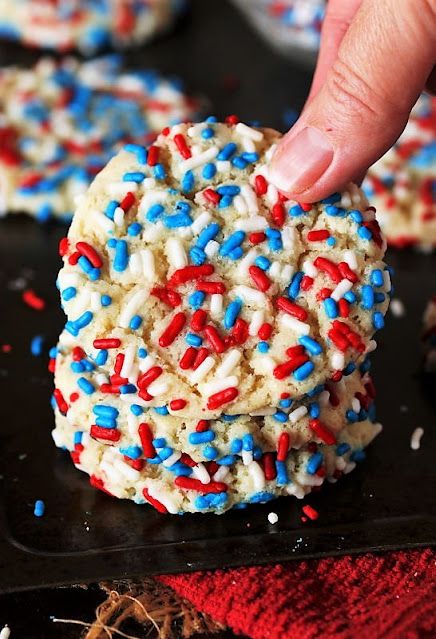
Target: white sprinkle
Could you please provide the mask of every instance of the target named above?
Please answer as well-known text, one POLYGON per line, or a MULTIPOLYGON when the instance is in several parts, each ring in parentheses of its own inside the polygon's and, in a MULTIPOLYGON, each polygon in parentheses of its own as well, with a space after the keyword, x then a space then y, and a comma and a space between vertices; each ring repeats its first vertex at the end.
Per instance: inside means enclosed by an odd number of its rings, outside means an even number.
POLYGON ((92 216, 93 216, 97 225, 101 227, 104 231, 108 233, 114 231, 114 225, 113 221, 100 211, 95 210, 92 212, 92 216))
POLYGON ((268 184, 266 196, 268 201, 271 205, 277 204, 279 199, 278 195, 278 191, 276 187, 272 184, 268 184))
POLYGON ((217 171, 222 173, 226 173, 230 172, 231 168, 231 164, 230 161, 217 161, 216 163, 217 171))
POLYGON ((289 420, 292 424, 296 424, 299 420, 307 414, 308 410, 306 406, 301 406, 290 413, 289 414, 289 420))
POLYGON ((127 415, 127 425, 130 436, 135 437, 137 433, 138 427, 138 420, 136 416, 134 415, 129 411, 127 415))
POLYGON ((212 395, 216 393, 231 387, 236 387, 239 385, 239 381, 238 377, 233 375, 228 377, 219 379, 215 379, 209 383, 203 385, 201 390, 203 394, 212 395))
POLYGON ((296 241, 296 237, 297 233, 295 227, 284 227, 282 230, 282 241, 284 249, 293 249, 296 241))
POLYGON ((211 258, 212 257, 217 254, 218 251, 220 247, 220 243, 214 240, 210 240, 207 244, 204 250, 207 257, 211 258))
POLYGON ((356 462, 348 462, 345 467, 343 471, 344 474, 348 474, 353 471, 356 467, 356 462))
POLYGON ((294 479, 294 483, 290 484, 287 484, 285 489, 288 494, 293 495, 298 499, 303 499, 305 496, 305 492, 302 486, 298 484, 297 484, 294 479))
POLYGON ((356 270, 358 266, 356 256, 354 252, 350 250, 348 250, 344 252, 343 258, 344 260, 352 271, 356 270))
POLYGON ((280 277, 281 281, 287 283, 291 281, 292 276, 293 276, 295 271, 294 267, 289 264, 285 264, 281 272, 280 277))
POLYGON ((188 265, 188 259, 184 248, 182 243, 179 238, 174 237, 170 237, 166 243, 165 248, 166 255, 171 266, 175 270, 183 268, 188 265))
POLYGON ((410 446, 412 450, 417 450, 421 447, 420 446, 421 439, 424 433, 424 429, 420 427, 418 427, 413 431, 410 442, 410 446))
POLYGON ((365 351, 365 354, 371 353, 371 352, 375 351, 377 347, 377 343, 376 340, 373 339, 369 341, 367 347, 365 351))
POLYGON ((122 328, 128 328, 131 320, 137 313, 138 310, 143 306, 149 295, 149 292, 146 290, 138 290, 129 301, 121 313, 119 317, 119 326, 122 328))
POLYGON ((249 267, 252 265, 259 254, 258 250, 252 247, 246 254, 239 262, 237 269, 237 273, 240 278, 248 276, 249 267))
POLYGON ((259 210, 258 203, 258 199, 256 194, 252 187, 248 184, 244 184, 241 188, 241 193, 245 200, 247 204, 249 213, 252 214, 257 214, 259 210))
POLYGON ((74 303, 73 307, 74 309, 74 313, 79 317, 88 309, 90 302, 90 291, 85 289, 74 299, 74 303))
POLYGON ((165 190, 154 190, 148 193, 145 193, 140 202, 138 208, 140 213, 145 213, 149 208, 155 204, 164 202, 165 204, 169 198, 169 193, 165 190))
POLYGON ((404 316, 406 312, 404 303, 400 299, 396 298, 392 298, 391 302, 390 303, 390 310, 393 316, 397 318, 400 318, 404 316))
POLYGON ((109 382, 109 380, 107 376, 103 373, 98 373, 95 378, 98 386, 100 386, 109 382))
POLYGON ((355 397, 354 397, 351 402, 352 410, 357 413, 359 413, 361 406, 360 401, 355 397))
POLYGON ((213 476, 213 481, 218 482, 224 481, 228 474, 229 474, 229 470, 228 466, 224 465, 223 465, 218 468, 218 469, 213 476))
POLYGON ((250 232, 262 231, 268 227, 268 223, 265 217, 257 215, 255 215, 245 219, 240 219, 236 221, 235 227, 236 229, 245 231, 250 232))
POLYGON ((264 369, 262 370, 266 373, 270 373, 272 374, 277 365, 276 361, 269 355, 265 355, 261 357, 257 357, 256 360, 257 368, 264 369))
POLYGON ((150 226, 144 230, 143 235, 143 240, 148 243, 152 244, 159 240, 164 233, 164 226, 160 221, 155 224, 150 226))
POLYGON ((253 140, 247 137, 243 137, 241 141, 242 146, 244 151, 249 153, 253 153, 256 152, 256 146, 253 140))
MULTIPOLYGON (((123 460, 119 459, 113 460, 113 468, 117 470, 121 474, 125 476, 128 479, 132 481, 136 481, 141 477, 140 473, 123 460)), ((104 462, 99 466, 103 469, 104 462)))
POLYGON ((248 469, 249 473, 253 481, 255 491, 258 492, 262 491, 265 487, 265 476, 263 470, 260 466, 256 461, 253 461, 249 464, 248 469))
POLYGON ((248 212, 248 207, 245 200, 242 196, 238 194, 234 198, 233 203, 237 211, 240 215, 246 215, 248 212))
POLYGON ((191 382, 195 384, 201 381, 212 369, 215 364, 215 360, 209 355, 198 367, 191 375, 191 382))
POLYGON ((143 190, 147 190, 154 189, 156 186, 156 182, 155 178, 150 177, 146 177, 141 183, 143 190))
POLYGON ((343 353, 338 351, 334 351, 330 356, 330 362, 333 369, 334 370, 342 370, 345 366, 345 357, 343 353))
POLYGON ((261 141, 264 136, 262 132, 246 125, 246 124, 240 122, 236 125, 235 129, 240 135, 245 136, 255 141, 261 141))
POLYGON ((290 329, 301 335, 308 335, 310 332, 310 325, 288 315, 283 314, 280 319, 281 323, 285 325, 285 327, 290 329))
POLYGON ((196 218, 191 226, 192 232, 194 235, 198 235, 212 220, 212 216, 208 211, 204 211, 196 218))
POLYGON ((197 168, 207 163, 213 159, 218 155, 219 150, 215 145, 202 153, 187 159, 181 162, 179 166, 181 172, 184 173, 187 171, 197 168))
POLYGON ((161 382, 160 380, 156 380, 147 388, 147 392, 154 397, 158 397, 162 395, 167 392, 168 388, 168 384, 165 382, 161 382))
POLYGON ((239 286, 235 287, 234 292, 236 296, 241 298, 245 302, 249 304, 257 305, 267 307, 267 300, 266 296, 262 292, 252 288, 244 285, 239 286))
POLYGON ((125 214, 124 210, 120 207, 117 207, 114 212, 113 220, 116 227, 117 226, 121 226, 124 224, 125 220, 125 214))
POLYGON ((143 270, 141 257, 139 253, 132 253, 130 256, 129 263, 129 267, 130 271, 133 276, 137 276, 141 275, 143 270))
POLYGON ((264 311, 262 310, 257 310, 253 313, 252 318, 249 327, 249 335, 251 336, 255 336, 257 335, 259 330, 264 322, 264 311))
POLYGON ((253 452, 251 451, 242 450, 241 453, 243 463, 245 466, 249 466, 253 461, 253 452))
POLYGON ((314 265, 313 261, 309 259, 307 259, 303 262, 302 269, 306 275, 312 278, 316 278, 318 274, 318 270, 314 265))
POLYGON ((200 462, 192 469, 193 471, 192 476, 202 482, 203 484, 207 484, 210 483, 211 479, 209 474, 204 465, 200 462))
POLYGON ((156 362, 154 357, 151 355, 147 355, 145 358, 141 359, 139 364, 139 368, 142 373, 146 372, 154 366, 156 362))
POLYGON ((124 351, 124 358, 122 366, 120 373, 120 376, 127 379, 130 375, 135 355, 136 350, 134 346, 127 346, 124 351))
POLYGON ((270 512, 268 515, 268 522, 273 525, 277 523, 279 519, 278 515, 274 512, 270 512))
POLYGON ((168 468, 170 467, 179 460, 182 454, 180 451, 174 451, 169 457, 162 462, 164 466, 168 468))
POLYGON ((319 395, 319 400, 318 400, 321 406, 327 406, 329 403, 330 398, 330 394, 329 391, 325 390, 319 395))
POLYGON ((169 493, 162 489, 157 487, 155 484, 152 483, 146 486, 149 494, 154 499, 160 502, 167 510, 171 514, 178 514, 180 510, 179 505, 172 495, 172 493, 169 493))
POLYGON ((221 364, 217 368, 215 373, 216 377, 221 378, 227 377, 233 370, 236 366, 240 360, 242 356, 242 352, 238 349, 234 348, 229 351, 223 360, 221 364))
POLYGON ((392 288, 390 275, 388 271, 389 270, 384 270, 383 273, 384 286, 383 287, 386 292, 389 292, 391 289, 392 288))
POLYGON ((134 182, 116 182, 114 183, 109 183, 106 188, 111 198, 119 199, 124 197, 129 191, 135 193, 138 188, 138 184, 134 182))
POLYGON ((99 311, 102 307, 101 302, 101 296, 99 292, 93 291, 92 293, 91 291, 90 302, 91 310, 95 312, 99 311))
POLYGON ((281 273, 281 265, 278 261, 274 261, 271 265, 268 272, 271 279, 275 280, 279 278, 281 273))
POLYGON ((223 296, 220 294, 213 294, 212 296, 211 294, 210 305, 210 312, 213 318, 221 315, 223 306, 223 296))
POLYGON ((143 274, 145 279, 151 282, 154 282, 156 278, 156 274, 154 258, 153 252, 149 249, 141 249, 141 254, 143 270, 143 274))
POLYGON ((335 288, 331 295, 331 299, 332 298, 337 302, 348 292, 353 288, 353 283, 347 279, 343 279, 335 288))

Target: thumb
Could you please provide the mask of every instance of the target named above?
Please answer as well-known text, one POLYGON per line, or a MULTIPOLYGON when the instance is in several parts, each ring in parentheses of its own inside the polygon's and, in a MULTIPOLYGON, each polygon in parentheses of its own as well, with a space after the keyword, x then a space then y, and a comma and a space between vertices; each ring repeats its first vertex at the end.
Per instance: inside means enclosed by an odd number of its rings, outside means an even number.
POLYGON ((328 72, 323 87, 305 108, 299 120, 280 142, 271 161, 270 178, 277 188, 293 199, 303 202, 314 202, 326 197, 357 177, 392 146, 405 126, 410 111, 424 86, 436 60, 436 0, 364 0, 340 45, 336 61, 328 72))

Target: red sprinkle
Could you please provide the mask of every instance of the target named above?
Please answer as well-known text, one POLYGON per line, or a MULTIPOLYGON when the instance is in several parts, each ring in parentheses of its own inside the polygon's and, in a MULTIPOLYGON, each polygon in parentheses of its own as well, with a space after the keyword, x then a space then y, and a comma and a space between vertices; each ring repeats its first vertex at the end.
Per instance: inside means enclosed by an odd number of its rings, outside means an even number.
POLYGON ((181 134, 176 134, 174 137, 174 141, 178 150, 181 155, 185 160, 191 158, 192 156, 191 150, 189 148, 183 135, 181 134))
POLYGON ((298 203, 301 208, 302 208, 304 212, 308 212, 312 210, 312 205, 308 203, 298 203))
POLYGON ((265 292, 271 287, 271 283, 268 277, 265 272, 256 265, 249 266, 249 271, 251 278, 256 286, 260 291, 265 292))
POLYGON ((225 118, 225 122, 226 124, 235 125, 239 123, 239 119, 238 116, 234 115, 230 115, 225 118))
POLYGON ((303 277, 301 283, 301 289, 305 291, 308 291, 312 286, 314 282, 313 278, 310 277, 306 275, 304 276, 303 277))
POLYGON ((124 198, 120 204, 120 208, 125 212, 127 212, 135 202, 135 197, 133 193, 128 191, 124 198))
POLYGON ((76 402, 79 398, 79 394, 76 392, 75 392, 71 394, 69 400, 70 398, 70 402, 72 403, 76 402))
POLYGON ((207 312, 201 309, 197 309, 194 313, 191 320, 191 328, 195 331, 201 331, 204 327, 206 323, 207 319, 207 312))
POLYGON ((104 486, 104 484, 103 480, 99 478, 95 475, 91 475, 90 478, 90 484, 95 487, 109 495, 109 496, 114 497, 114 495, 107 490, 104 486))
POLYGON ((258 337, 263 341, 267 341, 270 337, 272 333, 272 329, 273 329, 272 325, 268 323, 263 323, 258 332, 258 337))
POLYGON ((286 459, 289 450, 290 442, 290 437, 288 433, 283 432, 280 436, 278 442, 277 461, 284 462, 286 459))
POLYGON ((209 421, 204 419, 200 420, 199 420, 196 427, 196 432, 203 432, 207 430, 209 430, 210 426, 209 421))
POLYGON ((181 369, 183 370, 187 370, 191 368, 193 366, 195 359, 197 355, 197 349, 193 347, 188 347, 181 359, 179 364, 181 369))
POLYGON ((226 349, 225 344, 215 327, 211 325, 206 325, 203 330, 209 342, 216 353, 223 353, 226 349))
POLYGON ((69 241, 67 237, 65 237, 60 240, 59 245, 59 254, 62 258, 63 257, 67 254, 69 247, 69 241))
POLYGON ((279 365, 273 370, 273 374, 276 379, 283 379, 308 361, 310 359, 305 355, 300 355, 284 363, 279 365))
POLYGON ((259 244, 264 241, 265 241, 266 237, 265 233, 261 232, 256 232, 249 235, 249 242, 255 245, 259 244))
POLYGON ((147 488, 144 488, 142 492, 145 498, 158 512, 162 513, 166 513, 168 512, 165 506, 160 502, 154 498, 150 495, 147 488))
POLYGON ((232 401, 237 397, 239 393, 238 388, 230 387, 213 395, 209 397, 207 408, 210 410, 214 410, 232 401))
POLYGON ((150 166, 154 166, 158 163, 159 159, 160 148, 157 146, 153 145, 149 147, 147 159, 147 164, 150 166))
POLYGON ((84 350, 81 347, 77 346, 73 348, 72 353, 72 359, 77 362, 80 361, 85 358, 85 354, 84 350))
POLYGON ((275 204, 274 204, 271 211, 273 220, 277 226, 282 227, 284 223, 285 219, 285 211, 284 207, 282 203, 277 203, 275 204))
POLYGON ((221 282, 211 282, 202 280, 197 282, 196 286, 196 290, 201 291, 208 294, 221 294, 221 295, 225 293, 226 289, 225 285, 221 282))
POLYGON ((309 505, 304 505, 306 506, 303 506, 302 510, 309 519, 313 521, 317 519, 319 515, 319 514, 313 507, 309 505))
POLYGON ((349 265, 345 262, 341 262, 338 264, 338 268, 340 273, 344 279, 347 279, 353 283, 357 283, 359 279, 357 275, 350 269, 349 265))
POLYGON ((221 197, 217 192, 210 188, 208 188, 203 191, 203 195, 205 198, 207 200, 213 204, 216 205, 220 202, 221 197))
POLYGON ((103 264, 101 257, 98 254, 95 249, 85 242, 76 242, 76 248, 81 254, 87 258, 93 267, 97 268, 101 268, 103 264))
POLYGON ((119 441, 121 436, 121 432, 116 429, 109 429, 101 427, 96 425, 92 425, 90 431, 92 437, 109 441, 115 442, 119 441))
POLYGON ((68 259, 68 263, 73 266, 77 264, 78 260, 81 256, 81 255, 79 251, 75 251, 68 259))
POLYGON ((235 342, 240 345, 244 344, 248 337, 249 327, 246 321, 238 317, 232 331, 232 336, 235 342))
POLYGON ((292 302, 284 297, 280 297, 276 300, 276 304, 279 309, 288 314, 295 317, 299 320, 302 321, 306 320, 308 315, 306 310, 305 310, 296 304, 292 302))
POLYGON ((151 368, 138 378, 137 384, 140 390, 146 390, 150 384, 154 381, 163 373, 163 369, 159 366, 155 366, 151 368))
POLYGON ((150 291, 150 294, 156 297, 174 308, 180 305, 182 301, 180 294, 173 290, 171 290, 165 287, 162 288, 156 287, 150 291))
POLYGON ((188 454, 184 453, 183 452, 180 458, 180 462, 185 464, 192 468, 196 466, 197 464, 188 454))
POLYGON ((209 354, 209 349, 203 347, 198 350, 198 351, 192 367, 194 371, 195 370, 199 367, 202 362, 206 359, 209 354))
POLYGON ((264 468, 265 478, 268 481, 275 479, 276 475, 276 470, 274 456, 275 455, 271 452, 264 453, 262 460, 264 468))
POLYGON ((344 318, 349 318, 350 306, 347 300, 343 298, 341 298, 338 303, 339 310, 340 316, 344 318))
POLYGON ((268 186, 267 182, 264 176, 259 174, 255 177, 254 184, 257 195, 262 195, 266 194, 268 186))
POLYGON ((163 348, 165 348, 172 344, 182 330, 184 326, 186 321, 186 317, 184 313, 180 312, 175 315, 167 327, 159 338, 159 345, 163 348))
POLYGON ((57 405, 61 413, 66 414, 68 411, 68 405, 63 396, 63 395, 59 389, 55 389, 54 392, 54 397, 57 405))
POLYGON ((111 349, 120 347, 121 343, 120 339, 116 338, 103 338, 99 339, 94 339, 93 344, 94 348, 99 349, 111 349))
POLYGON ((120 394, 120 387, 118 386, 113 386, 110 384, 102 384, 100 387, 100 391, 104 394, 120 394))
POLYGON ((174 411, 178 411, 182 409, 186 406, 188 402, 182 398, 178 398, 171 401, 169 405, 170 405, 170 409, 174 411))
POLYGON ((308 241, 322 241, 327 239, 331 236, 330 235, 329 231, 325 229, 315 230, 309 231, 307 237, 308 241))
POLYGON ((152 444, 153 438, 153 433, 151 427, 148 423, 144 422, 139 425, 138 430, 138 434, 140 438, 141 444, 143 451, 145 457, 152 459, 156 456, 156 451, 154 445, 152 444))
POLYGON ((337 440, 335 436, 328 427, 323 424, 320 420, 316 419, 311 419, 309 422, 309 426, 312 431, 325 443, 329 445, 336 444, 337 440))
POLYGON ((337 266, 332 262, 326 258, 318 256, 314 261, 315 267, 325 272, 330 278, 334 283, 339 283, 343 279, 339 270, 337 266))
POLYGON ((34 309, 40 311, 44 309, 46 305, 45 301, 37 295, 32 289, 27 289, 23 292, 22 297, 23 301, 29 306, 34 309))
POLYGON ((211 482, 207 484, 204 484, 197 479, 192 478, 183 476, 178 476, 174 482, 178 487, 190 490, 194 490, 201 493, 206 494, 226 492, 228 488, 226 484, 222 482, 211 482))
POLYGON ((114 372, 118 375, 120 374, 124 361, 124 357, 125 357, 123 353, 118 353, 115 360, 114 368, 114 372))
POLYGON ((332 292, 333 292, 332 289, 327 288, 324 288, 320 289, 316 296, 318 301, 322 301, 331 296, 332 292))
POLYGON ((338 330, 332 329, 328 332, 328 336, 338 349, 345 352, 350 345, 350 343, 346 336, 342 335, 338 330))
POLYGON ((303 346, 301 345, 296 345, 292 347, 289 347, 286 351, 286 355, 290 358, 305 354, 305 350, 303 346))
POLYGON ((176 270, 169 280, 168 285, 171 286, 176 286, 193 280, 197 280, 205 276, 212 275, 215 269, 213 265, 209 264, 205 264, 198 266, 187 266, 181 269, 176 270))

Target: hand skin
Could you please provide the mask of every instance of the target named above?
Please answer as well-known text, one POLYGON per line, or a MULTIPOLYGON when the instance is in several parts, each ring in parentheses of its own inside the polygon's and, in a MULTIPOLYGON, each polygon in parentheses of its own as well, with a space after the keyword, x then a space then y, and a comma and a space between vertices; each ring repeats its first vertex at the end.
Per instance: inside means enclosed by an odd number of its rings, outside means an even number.
POLYGON ((329 0, 322 35, 320 54, 309 97, 300 118, 279 144, 271 161, 270 178, 277 188, 291 198, 301 202, 315 202, 340 189, 351 181, 359 181, 369 166, 382 156, 396 141, 406 125, 411 109, 424 88, 430 91, 436 90, 436 0, 329 0))

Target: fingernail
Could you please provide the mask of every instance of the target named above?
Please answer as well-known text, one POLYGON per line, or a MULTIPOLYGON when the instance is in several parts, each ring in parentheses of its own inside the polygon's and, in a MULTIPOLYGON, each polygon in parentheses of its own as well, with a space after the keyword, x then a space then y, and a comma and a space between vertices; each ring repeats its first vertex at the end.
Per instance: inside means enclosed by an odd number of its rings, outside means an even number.
POLYGON ((334 154, 334 150, 329 140, 317 129, 313 127, 306 127, 295 137, 279 146, 272 160, 270 171, 270 179, 279 190, 290 193, 300 193, 310 188, 320 179, 332 162, 334 154))

